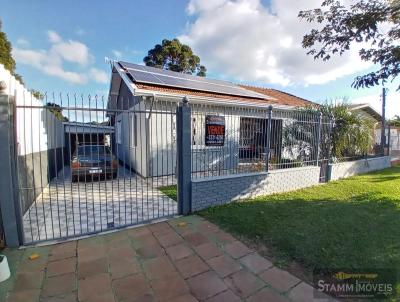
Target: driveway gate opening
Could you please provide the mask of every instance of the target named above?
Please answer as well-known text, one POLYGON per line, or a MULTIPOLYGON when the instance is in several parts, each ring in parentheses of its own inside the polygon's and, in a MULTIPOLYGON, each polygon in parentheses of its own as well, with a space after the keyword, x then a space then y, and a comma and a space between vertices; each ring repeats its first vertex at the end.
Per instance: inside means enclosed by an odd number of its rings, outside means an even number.
POLYGON ((16 106, 14 126, 16 141, 18 190, 23 226, 23 234, 24 244, 69 237, 79 236, 146 222, 157 219, 176 215, 178 210, 177 202, 163 193, 163 188, 175 185, 176 151, 176 103, 162 102, 137 102, 130 100, 121 103, 121 108, 110 108, 102 98, 67 97, 58 101, 45 99, 43 103, 30 99, 16 106))

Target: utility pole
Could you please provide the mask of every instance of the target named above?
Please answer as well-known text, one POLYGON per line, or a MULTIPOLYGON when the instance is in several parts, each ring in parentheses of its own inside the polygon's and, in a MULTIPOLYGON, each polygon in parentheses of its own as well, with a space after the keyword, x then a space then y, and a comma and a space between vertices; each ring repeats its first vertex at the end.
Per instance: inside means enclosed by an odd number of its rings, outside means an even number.
POLYGON ((386 98, 386 93, 387 89, 383 87, 382 90, 382 111, 381 130, 381 145, 383 156, 384 154, 386 140, 385 129, 385 116, 386 98))

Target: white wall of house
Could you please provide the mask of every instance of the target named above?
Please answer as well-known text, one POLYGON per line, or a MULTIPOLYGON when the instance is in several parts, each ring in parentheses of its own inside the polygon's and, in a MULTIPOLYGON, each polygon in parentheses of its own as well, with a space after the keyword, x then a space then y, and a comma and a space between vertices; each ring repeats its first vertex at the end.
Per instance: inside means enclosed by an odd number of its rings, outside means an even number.
POLYGON ((391 128, 390 131, 390 150, 399 151, 400 151, 400 128, 391 128))
POLYGON ((192 172, 201 172, 211 170, 215 171, 220 170, 236 169, 238 167, 239 159, 240 125, 240 119, 244 114, 245 112, 238 108, 215 106, 194 105, 192 107, 192 172), (225 117, 225 141, 224 146, 205 146, 205 119, 206 115, 220 115, 225 117))
POLYGON ((128 110, 118 114, 115 120, 115 147, 113 151, 124 165, 145 177, 149 177, 148 168, 148 156, 149 150, 147 142, 148 137, 147 132, 147 118, 146 113, 142 112, 145 108, 145 102, 140 102, 128 110))
MULTIPOLYGON (((64 147, 64 131, 63 124, 48 110, 41 108, 17 108, 16 121, 17 125, 16 129, 18 146, 18 155, 25 155, 44 151, 57 148, 64 147)), ((43 101, 36 99, 13 75, 0 64, 0 81, 4 81, 7 86, 5 93, 15 97, 15 102, 17 106, 44 106, 43 101)))
MULTIPOLYGON (((192 146, 192 172, 200 172, 219 169, 224 170, 237 168, 239 162, 240 118, 245 115, 247 111, 244 111, 239 108, 232 108, 217 106, 206 106, 191 104, 192 110, 192 146), (205 146, 205 116, 209 114, 216 115, 223 115, 225 118, 225 143, 223 147, 205 146)), ((150 143, 149 162, 151 175, 156 176, 175 174, 176 164, 176 103, 159 100, 153 106, 153 112, 149 121, 149 133, 150 143)), ((261 113, 258 117, 262 117, 261 113)))
MULTIPOLYGON (((128 112, 118 114, 115 120, 117 149, 118 158, 144 177, 170 175, 175 173, 176 167, 176 103, 158 98, 153 103, 151 98, 141 99, 140 103, 130 108, 128 112), (137 146, 131 145, 136 134, 137 146), (133 121, 136 114, 136 122, 133 121)), ((199 172, 238 169, 239 161, 240 129, 241 117, 266 118, 265 111, 230 107, 195 104, 190 104, 192 111, 192 145, 192 172, 199 172), (225 117, 225 145, 220 147, 205 146, 205 115, 221 115, 225 117)))
MULTIPOLYGON (((150 175, 154 176, 169 175, 175 174, 176 164, 176 141, 177 137, 176 126, 176 102, 171 102, 158 101, 153 103, 152 112, 149 119, 149 167, 150 175)), ((150 101, 147 101, 150 107, 150 101)))

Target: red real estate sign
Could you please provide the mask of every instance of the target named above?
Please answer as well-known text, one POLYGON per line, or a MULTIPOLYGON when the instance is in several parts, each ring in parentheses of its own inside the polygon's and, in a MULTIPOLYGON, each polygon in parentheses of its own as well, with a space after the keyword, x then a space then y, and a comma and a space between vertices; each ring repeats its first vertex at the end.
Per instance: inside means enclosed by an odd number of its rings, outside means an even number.
POLYGON ((205 134, 205 145, 208 146, 222 146, 224 145, 225 135, 225 120, 224 116, 211 115, 207 115, 205 121, 205 127, 206 125, 205 134))

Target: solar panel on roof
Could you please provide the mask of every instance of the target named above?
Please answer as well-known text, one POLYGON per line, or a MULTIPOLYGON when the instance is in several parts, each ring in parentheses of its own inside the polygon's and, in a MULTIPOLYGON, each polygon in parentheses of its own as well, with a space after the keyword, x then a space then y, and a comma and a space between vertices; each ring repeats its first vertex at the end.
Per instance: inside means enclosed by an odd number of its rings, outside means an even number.
POLYGON ((119 62, 120 65, 127 70, 135 82, 151 84, 171 87, 188 89, 193 90, 223 94, 264 99, 268 99, 268 96, 255 92, 247 90, 229 82, 219 80, 215 80, 186 74, 179 73, 167 70, 124 62, 119 62))
POLYGON ((130 73, 135 82, 147 82, 161 85, 164 83, 152 74, 145 72, 136 71, 135 73, 130 73))

